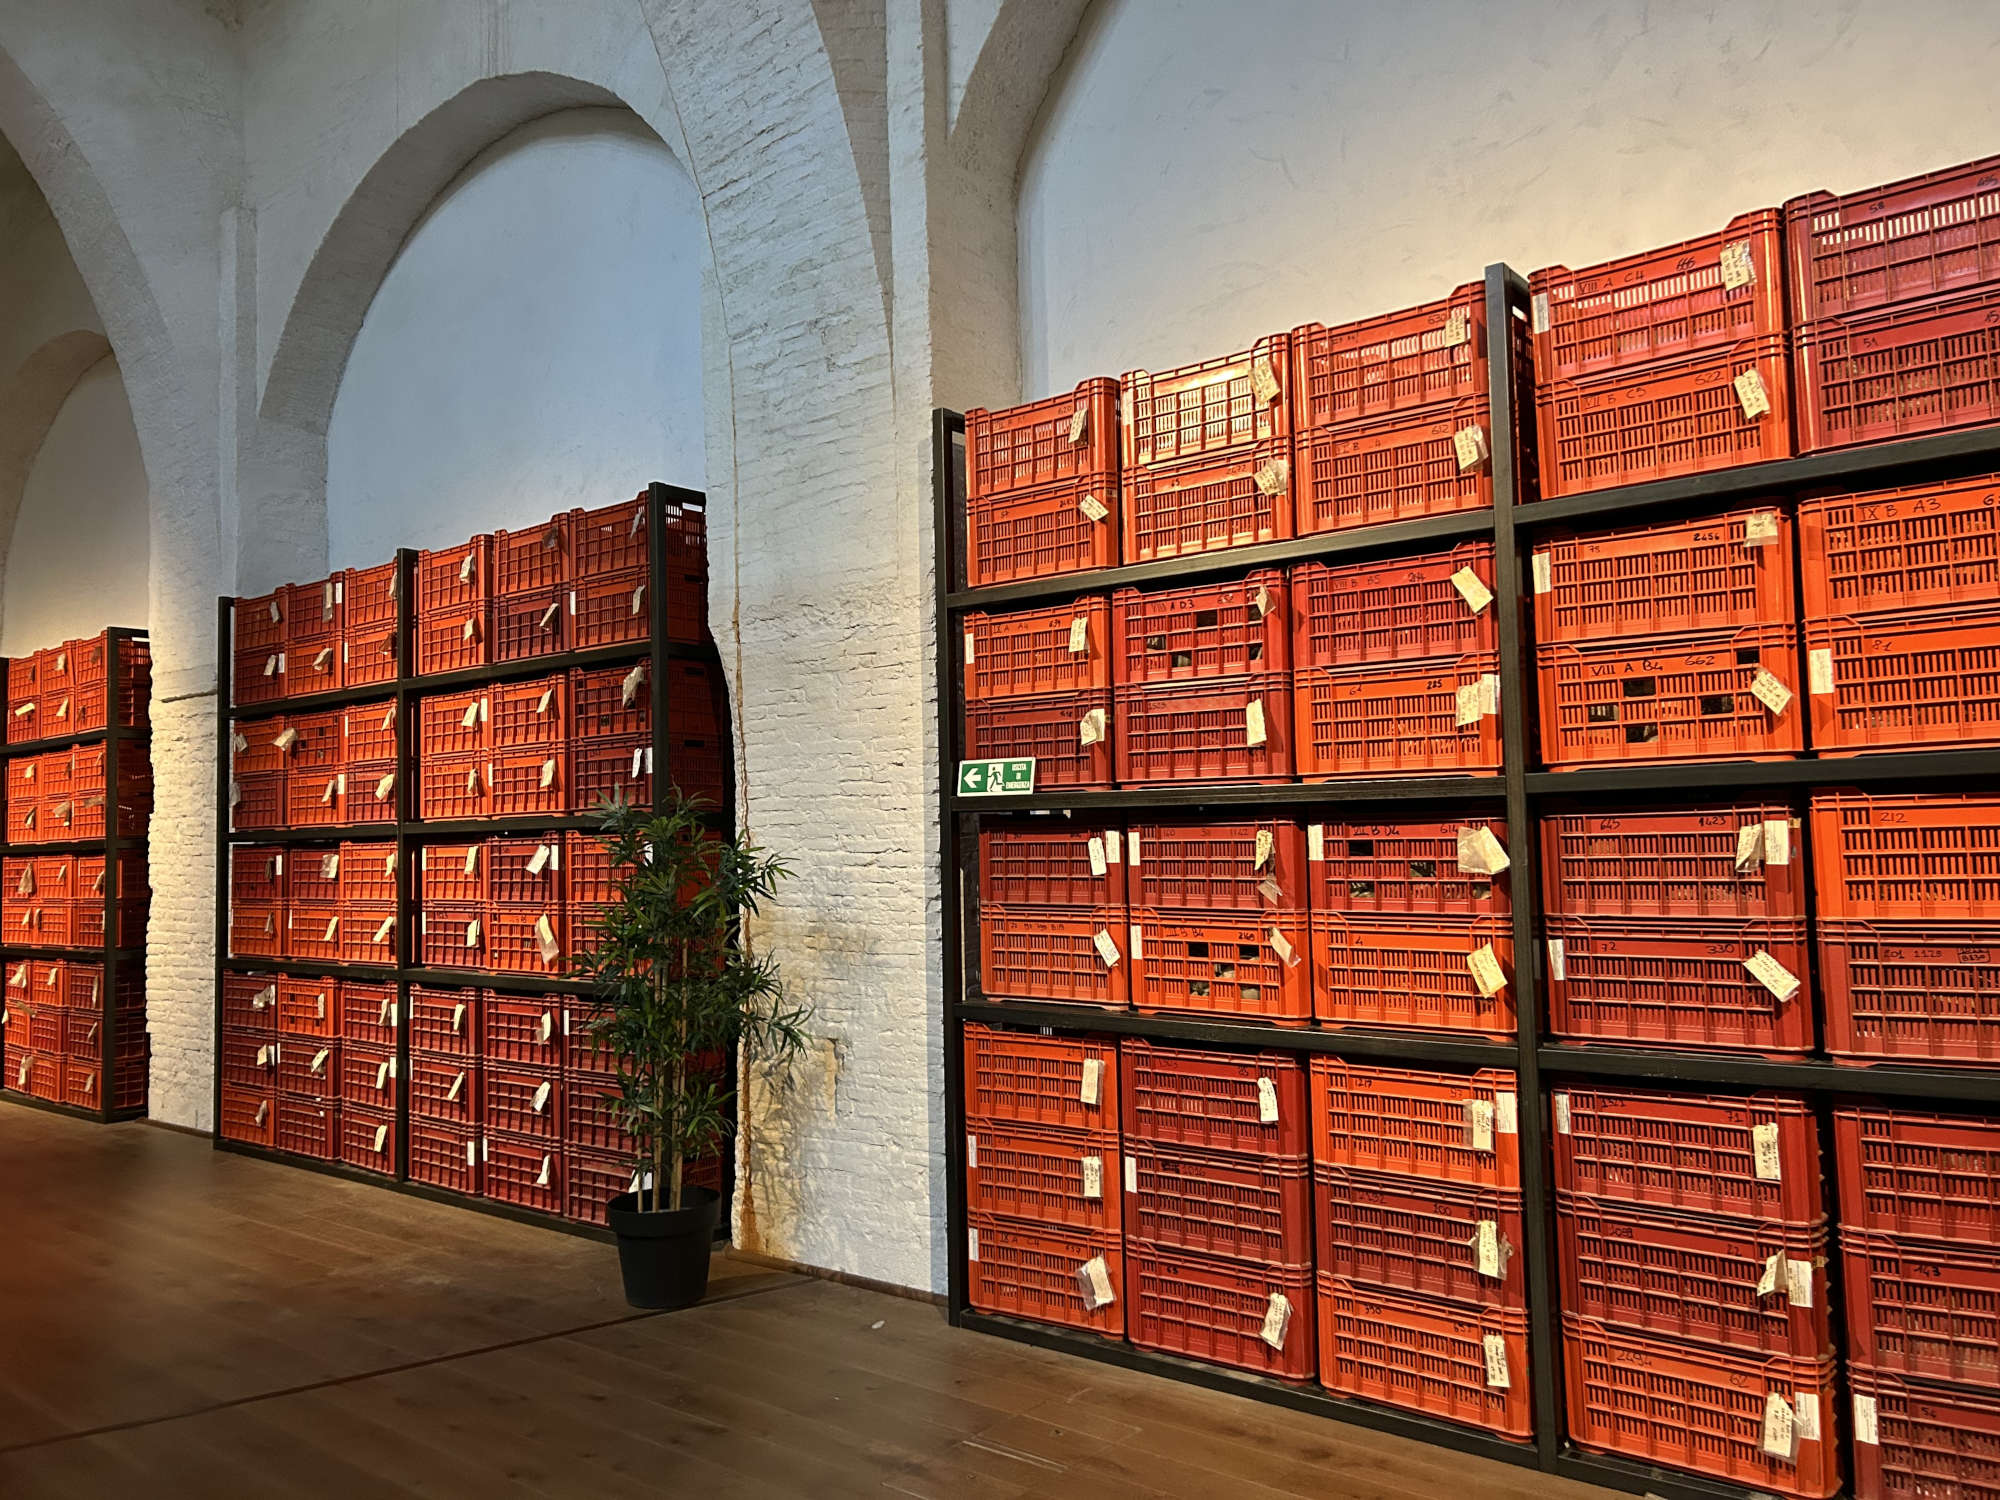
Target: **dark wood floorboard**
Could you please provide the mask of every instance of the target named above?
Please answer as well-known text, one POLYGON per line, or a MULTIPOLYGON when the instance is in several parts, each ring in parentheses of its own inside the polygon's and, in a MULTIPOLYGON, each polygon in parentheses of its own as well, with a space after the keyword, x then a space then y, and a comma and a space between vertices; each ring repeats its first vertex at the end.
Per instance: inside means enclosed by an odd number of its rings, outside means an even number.
POLYGON ((609 1246, 213 1151, 203 1141, 139 1125, 98 1127, 0 1103, 0 1495, 9 1500, 97 1500, 102 1497, 430 1500, 628 1500, 680 1492, 714 1500, 1044 1500, 1435 1500, 1590 1500, 1608 1493, 1316 1417, 949 1328, 939 1308, 717 1257, 710 1302, 677 1315, 637 1315, 623 1303, 609 1246))

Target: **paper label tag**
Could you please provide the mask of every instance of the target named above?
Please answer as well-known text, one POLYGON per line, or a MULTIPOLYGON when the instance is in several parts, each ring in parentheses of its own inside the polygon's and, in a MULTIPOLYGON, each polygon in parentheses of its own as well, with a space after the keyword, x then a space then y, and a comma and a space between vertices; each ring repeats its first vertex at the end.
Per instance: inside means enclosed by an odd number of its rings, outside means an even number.
POLYGON ((392 913, 384 919, 374 934, 372 940, 372 945, 380 946, 385 943, 395 924, 395 918, 392 913))
POLYGON ((1073 446, 1081 442, 1087 430, 1089 409, 1087 401, 1078 401, 1072 413, 1069 428, 1069 443, 1073 446))
POLYGON ((1104 839, 1100 836, 1092 836, 1087 841, 1088 856, 1092 875, 1097 878, 1104 878, 1108 872, 1108 859, 1104 839))
POLYGON ((1283 892, 1276 882, 1267 876, 1264 880, 1260 881, 1256 889, 1261 898, 1268 904, 1275 907, 1282 901, 1283 892))
POLYGON ((1463 567, 1452 575, 1450 581, 1461 596, 1469 609, 1476 615, 1482 612, 1492 603, 1493 593, 1470 567, 1463 567))
POLYGON ((386 1060, 378 1065, 375 1087, 378 1092, 385 1091, 387 1082, 393 1071, 393 1061, 386 1060))
POLYGON ((1796 1393, 1794 1400, 1798 1439, 1802 1442, 1820 1440, 1819 1404, 1816 1392, 1802 1390, 1796 1393))
POLYGON ((1299 961, 1295 948, 1281 931, 1274 927, 1269 930, 1268 937, 1272 950, 1287 967, 1296 966, 1299 961))
POLYGON ((1086 493, 1079 502, 1078 509, 1092 522, 1101 522, 1109 516, 1108 508, 1093 494, 1086 493))
POLYGON ((1128 929, 1129 952, 1135 961, 1144 958, 1143 928, 1141 924, 1131 924, 1128 929))
POLYGON ((1127 1153, 1124 1159, 1124 1184, 1126 1193, 1136 1193, 1138 1189, 1137 1178, 1137 1158, 1127 1153))
POLYGON ((1283 1350, 1292 1320, 1293 1310, 1290 1301, 1282 1292, 1271 1292, 1259 1334, 1260 1339, 1275 1350, 1283 1350))
POLYGON ((1570 1097, 1565 1093, 1558 1093, 1553 1096, 1555 1126, 1557 1133, 1567 1135, 1571 1133, 1570 1097))
POLYGON ((1806 1308, 1813 1307, 1812 1273, 1814 1264, 1808 1259, 1788 1259, 1785 1268, 1787 1297, 1791 1305, 1806 1308))
POLYGON ((1489 456, 1486 434, 1481 426, 1473 424, 1454 431, 1452 439, 1459 471, 1473 470, 1483 464, 1489 456))
POLYGON ((1275 496, 1284 493, 1288 486, 1289 466, 1287 459, 1277 458, 1262 465, 1253 473, 1253 482, 1260 495, 1275 496))
POLYGON ((1259 355, 1252 361, 1251 380, 1253 393, 1259 405, 1267 405, 1280 395, 1280 386, 1269 356, 1259 355))
POLYGON ((1108 1268, 1102 1256, 1096 1256, 1078 1268, 1077 1276, 1087 1310, 1094 1311, 1112 1304, 1114 1297, 1108 1274, 1108 1268))
POLYGON ((454 1004, 451 1025, 452 1034, 457 1035, 462 1034, 466 1010, 465 1003, 454 1004))
POLYGON ((466 949, 473 949, 478 947, 481 934, 481 923, 477 918, 468 922, 465 932, 464 945, 466 949))
POLYGON ((1720 252, 1720 272, 1722 285, 1728 291, 1755 283, 1755 273, 1751 241, 1744 240, 1725 243, 1720 252))
POLYGON ((1324 825, 1315 823, 1307 826, 1308 848, 1308 857, 1310 862, 1324 862, 1324 825))
POLYGON ((533 1097, 532 1107, 535 1112, 540 1113, 546 1108, 550 1098, 552 1087, 552 1082, 545 1080, 538 1087, 533 1097))
POLYGON ((1252 602, 1260 620, 1268 618, 1274 606, 1272 597, 1266 585, 1259 584, 1252 598, 1252 602))
MULTIPOLYGON (((634 700, 638 689, 644 679, 645 664, 641 663, 633 668, 623 680, 621 687, 621 706, 630 706, 634 700)), ((971 660, 970 654, 967 661, 971 660)))
POLYGON ((1750 685, 1750 692, 1775 715, 1781 715, 1793 699, 1793 693, 1783 682, 1766 668, 1759 667, 1750 685))
POLYGON ((1266 743, 1266 730, 1264 708, 1262 699, 1252 699, 1244 709, 1246 745, 1252 747, 1261 746, 1266 743))
POLYGON ((395 779, 395 773, 391 772, 378 779, 375 790, 375 798, 378 802, 385 801, 393 790, 395 779))
POLYGON ((1495 1107, 1495 1129, 1498 1134, 1518 1135, 1518 1106, 1517 1095, 1511 1091, 1496 1092, 1495 1107))
POLYGON ((1467 966, 1482 997, 1491 998, 1505 989, 1506 979, 1491 943, 1487 942, 1467 955, 1467 966))
POLYGON ((552 962, 560 955, 560 946, 555 937, 551 923, 545 914, 537 918, 535 929, 539 955, 545 964, 552 962))
POLYGON ((460 1070, 445 1093, 445 1099, 449 1102, 456 1102, 460 1096, 467 1076, 465 1070, 460 1070))
MULTIPOLYGON (((541 768, 539 779, 539 787, 544 790, 551 786, 554 780, 557 766, 557 761, 553 756, 545 760, 541 768)), ((635 769, 634 776, 639 773, 635 769)))
POLYGON ((1762 1438, 1763 1452, 1786 1463, 1793 1461, 1796 1447, 1795 1417, 1792 1404, 1782 1393, 1772 1392, 1767 1396, 1762 1438))
POLYGON ((545 1154, 543 1158, 536 1182, 536 1186, 545 1188, 550 1186, 553 1156, 545 1154))
POLYGON ((1761 511, 1752 513, 1745 518, 1744 546, 1759 549, 1776 541, 1778 532, 1778 518, 1775 512, 1761 511))
POLYGON ((384 1148, 389 1129, 387 1124, 377 1126, 373 1140, 373 1151, 379 1155, 384 1153, 384 1148))
POLYGON ((1121 959, 1113 938, 1107 930, 1100 928, 1095 935, 1093 941, 1100 958, 1107 968, 1114 968, 1121 959))
POLYGON ((552 1041, 554 1032, 554 1017, 552 1012, 546 1010, 542 1015, 540 1021, 540 1040, 545 1045, 552 1041))
MULTIPOLYGON (((1122 840, 1120 832, 1114 829, 1106 831, 1103 837, 1107 862, 1112 864, 1121 863, 1121 848, 1122 840)), ((1136 838, 1133 843, 1136 852, 1136 838)))
POLYGON ((540 875, 549 862, 551 851, 549 845, 544 844, 538 846, 535 853, 528 861, 526 865, 526 871, 531 875, 540 875))
POLYGON ((1765 864, 1773 866, 1788 866, 1791 861, 1791 823, 1789 818, 1782 817, 1765 821, 1763 825, 1763 857, 1765 864))
POLYGON ((1499 1334, 1485 1334, 1482 1339, 1485 1359, 1485 1374, 1487 1387, 1497 1389, 1511 1389, 1511 1381, 1504 1336, 1499 1334))
POLYGON ((1497 1220, 1484 1219, 1478 1222, 1475 1237, 1476 1267, 1478 1275, 1491 1279, 1501 1279, 1504 1274, 1497 1220))
POLYGON ((1532 555, 1531 563, 1533 584, 1533 590, 1536 595, 1543 595, 1552 592, 1551 555, 1546 552, 1537 552, 1532 555))
POLYGON ((1764 824, 1752 823, 1739 827, 1734 859, 1735 870, 1743 871, 1762 866, 1764 853, 1764 824))
POLYGON ((1760 948, 1744 963, 1747 970, 1781 1003, 1788 1001, 1800 990, 1801 981, 1765 949, 1760 948))
POLYGON ((1460 870, 1468 873, 1492 875, 1502 873, 1510 867, 1511 861, 1508 852, 1489 826, 1482 825, 1474 827, 1460 827, 1457 836, 1457 857, 1460 870))
POLYGON ((1531 332, 1538 334, 1547 332, 1550 326, 1550 299, 1546 292, 1532 294, 1531 300, 1531 332))
POLYGON ((1854 1438, 1857 1443, 1879 1446, 1879 1432, 1876 1397, 1857 1393, 1853 1397, 1854 1438))
POLYGON ((330 1049, 321 1048, 315 1055, 310 1065, 310 1072, 314 1075, 320 1074, 329 1058, 330 1054, 330 1049))
POLYGON ((463 864, 463 874, 471 875, 476 872, 477 861, 481 845, 474 844, 468 847, 463 864))
POLYGON ((1744 417, 1753 420, 1769 413, 1771 409, 1767 392, 1760 372, 1753 366, 1736 377, 1733 383, 1744 417))
POLYGON ((1760 1180, 1782 1181, 1782 1172, 1779 1145, 1779 1126, 1775 1123, 1766 1122, 1752 1126, 1752 1137, 1755 1177, 1760 1180))
POLYGON ((288 727, 274 737, 273 746, 281 752, 288 752, 297 742, 299 738, 298 731, 294 728, 288 727))
POLYGON ((1260 828, 1255 832, 1253 846, 1253 869, 1262 869, 1270 860, 1274 847, 1274 832, 1269 829, 1260 828))
POLYGON ((1103 1164, 1101 1156, 1091 1155, 1081 1157, 1081 1193, 1084 1200, 1097 1201, 1103 1199, 1103 1164))
POLYGON ((1453 307, 1448 314, 1441 337, 1441 348, 1453 348, 1470 341, 1470 311, 1464 307, 1453 307))
POLYGON ((968 1132, 966 1138, 966 1165, 969 1170, 977 1170, 979 1166, 978 1139, 976 1133, 968 1132))
POLYGON ((1263 1124, 1273 1124, 1279 1121, 1279 1110, 1274 1082, 1269 1076, 1260 1076, 1257 1081, 1259 1122, 1263 1124))
POLYGON ((1099 1104, 1103 1066, 1102 1060, 1094 1057, 1084 1058, 1079 1094, 1080 1102, 1090 1107, 1099 1104))
POLYGON ((1547 939, 1546 944, 1549 978, 1554 982, 1566 982, 1565 953, 1564 939, 1547 939))
POLYGON ((1473 1150, 1489 1152, 1495 1150, 1494 1135, 1494 1107, 1491 1102, 1482 1100, 1468 1100, 1464 1106, 1468 1140, 1473 1150))
POLYGON ((1070 629, 1068 650, 1072 654, 1085 654, 1088 648, 1088 617, 1079 615, 1073 618, 1070 629))
POLYGON ((1808 650, 1809 690, 1814 696, 1832 695, 1836 690, 1833 656, 1831 648, 1812 648, 1808 650))
POLYGON ((1456 690, 1455 727, 1463 727, 1477 723, 1480 719, 1481 689, 1476 681, 1459 686, 1456 690))
POLYGON ((967 1226, 967 1238, 968 1260, 976 1264, 980 1260, 979 1245, 979 1232, 977 1226, 967 1226))
POLYGON ((1082 747, 1089 747, 1101 742, 1105 739, 1107 715, 1104 709, 1098 708, 1087 711, 1079 721, 1079 742, 1082 747))
POLYGON ((1756 1295, 1760 1297, 1774 1294, 1779 1290, 1781 1279, 1785 1277, 1787 1268, 1787 1259, 1781 1250, 1766 1258, 1756 1288, 1756 1295))

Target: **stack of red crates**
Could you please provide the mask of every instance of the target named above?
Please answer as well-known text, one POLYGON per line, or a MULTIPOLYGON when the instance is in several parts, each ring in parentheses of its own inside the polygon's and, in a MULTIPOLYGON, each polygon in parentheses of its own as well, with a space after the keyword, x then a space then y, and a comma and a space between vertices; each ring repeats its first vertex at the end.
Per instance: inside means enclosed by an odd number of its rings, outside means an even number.
POLYGON ((1150 1013, 1217 1016, 1301 1026, 1312 1018, 1314 990, 1308 915, 1309 883, 1304 829, 1293 819, 1254 816, 1226 822, 1134 825, 1128 841, 1129 938, 1134 1006, 1150 1013))
POLYGON ((319 581, 285 585, 266 595, 237 599, 233 611, 232 703, 240 707, 391 681, 398 675, 397 625, 398 613, 397 565, 392 562, 371 567, 338 571, 319 581))
POLYGON ((396 914, 395 843, 386 841, 349 841, 317 848, 238 844, 231 847, 228 951, 231 957, 392 968, 396 966, 396 914))
POLYGON ((987 998, 1044 1001, 1123 1008, 1131 1001, 1131 968, 1127 929, 1127 880, 1123 830, 1097 825, 1079 826, 1065 818, 1029 817, 983 821, 979 841, 980 919, 980 989, 987 998))
POLYGON ((289 829, 394 822, 398 816, 396 705, 393 698, 349 707, 237 720, 232 729, 232 828, 239 830, 289 829))
POLYGON ((1309 1381, 1315 1372, 1313 1244, 1306 1076, 1299 1058, 1282 1053, 1229 1053, 1163 1046, 1128 1037, 1119 1048, 1124 1162, 1124 1257, 1127 1337, 1136 1345, 1292 1381, 1309 1381))
POLYGON ((7 763, 7 843, 13 846, 102 840, 107 834, 106 804, 115 800, 117 831, 125 838, 144 838, 152 809, 153 786, 149 761, 143 748, 129 743, 121 752, 116 794, 107 789, 107 748, 101 741, 30 755, 13 756, 7 763))
POLYGON ((1842 1210, 1841 1242, 1854 1425, 1855 1491, 1864 1500, 1893 1496, 1983 1497, 2000 1487, 2000 1231, 2000 1122, 1878 1107, 1842 1107, 1834 1117, 1842 1210))
POLYGON ((1532 1428, 1515 1076, 1500 1069, 1464 1075, 1374 1067, 1316 1055, 1310 1065, 1318 1257, 1317 1306, 1320 1381, 1329 1389, 1526 1440, 1532 1428))
POLYGON ((2000 692, 1995 685, 1995 656, 2000 653, 2000 572, 1993 563, 2000 546, 2000 515, 1993 476, 1877 492, 1806 498, 1799 505, 1812 743, 1828 754, 2000 744, 2000 692))
POLYGON ((614 900, 609 852, 598 835, 573 831, 425 844, 419 852, 418 887, 424 916, 417 944, 421 966, 561 976, 572 957, 594 948, 597 918, 614 900))
POLYGON ((1119 382, 1121 543, 1124 562, 1135 563, 1288 539, 1293 535, 1292 340, 1287 333, 1263 337, 1247 350, 1157 372, 1129 371, 1119 382))
POLYGON ((1793 452, 1780 213, 1770 208, 1741 215, 1716 233, 1576 271, 1556 266, 1535 273, 1530 281, 1541 486, 1544 497, 1557 497, 1791 456, 1793 452))
POLYGON ((1803 749, 1806 708, 1799 675, 1790 518, 1769 505, 1712 517, 1548 540, 1532 556, 1542 759, 1556 770, 1620 760, 1783 759, 1803 749))
MULTIPOLYGON (((8 708, 5 742, 12 744, 70 737, 109 727, 108 687, 110 655, 114 642, 107 632, 91 638, 73 640, 5 663, 8 708)), ((122 639, 115 642, 121 659, 122 687, 118 723, 127 728, 144 729, 150 726, 151 651, 148 642, 122 639)))
POLYGON ((397 1166, 396 1113, 401 1080, 397 1076, 398 1008, 395 985, 303 975, 224 973, 221 1057, 222 1102, 218 1130, 227 1139, 316 1160, 341 1162, 381 1174, 394 1174, 397 1166))
POLYGON ((1902 438, 2000 420, 2000 208, 1992 189, 2000 158, 1986 159, 1842 196, 1819 191, 1785 204, 1802 452, 1902 438))
MULTIPOLYGON (((9 949, 102 949, 106 944, 107 863, 104 854, 12 856, 0 864, 0 926, 9 949)), ((148 928, 150 895, 147 861, 143 854, 121 851, 114 911, 117 931, 110 936, 113 947, 143 948, 148 928)))
POLYGON ((1120 1098, 1118 1046, 1103 1038, 1045 1035, 967 1024, 964 1031, 969 1301, 977 1309, 1060 1324, 1119 1339, 1126 1329, 1119 1116, 1120 1098))
POLYGON ((1114 566, 1120 560, 1119 393, 1117 381, 1099 377, 1082 382, 1073 393, 1002 410, 974 409, 966 412, 966 583, 971 588, 1114 566))
POLYGON ((1755 803, 1670 811, 1649 809, 1549 816, 1542 821, 1542 867, 1550 1030, 1559 1038, 1798 1057, 1812 1052, 1815 1035, 1807 936, 1804 861, 1799 820, 1786 805, 1755 803))
POLYGON ((1296 534, 1303 535, 1491 507, 1492 483, 1483 287, 1477 282, 1460 286, 1443 300, 1342 326, 1305 325, 1292 332, 1296 534))
POLYGON ((964 617, 963 692, 965 707, 964 755, 970 759, 1035 757, 1038 787, 1109 787, 1114 776, 1112 698, 1114 646, 1110 608, 1102 597, 1083 597, 1062 606, 1004 613, 970 612, 964 617))
POLYGON ((1495 819, 1459 817, 1421 821, 1324 823, 1307 828, 1315 1017, 1334 1026, 1479 1033, 1501 1039, 1515 1035, 1514 962, 1505 825, 1495 819))
POLYGON ((1569 1434, 1579 1445, 1775 1493, 1818 1500, 1841 1490, 1821 1159, 1815 1116, 1806 1101, 1794 1096, 1716 1097, 1568 1087, 1552 1094, 1553 1140, 1569 1434))
POLYGON ((0 1029, 4 1029, 4 1059, 0 1059, 0 1089, 85 1109, 144 1110, 147 1104, 150 1046, 142 965, 128 965, 118 981, 116 1046, 107 1050, 104 1044, 104 968, 101 963, 13 957, 6 961, 4 999, 0 1001, 0 1029), (102 1073, 108 1054, 114 1067, 111 1087, 106 1091, 102 1073))
POLYGON ((2000 1068, 2000 871, 2000 794, 1868 794, 1849 789, 1816 793, 1810 808, 1818 911, 1818 954, 1826 1017, 1826 1049, 1836 1057, 1865 1061, 1932 1062, 1963 1066, 2000 1068))

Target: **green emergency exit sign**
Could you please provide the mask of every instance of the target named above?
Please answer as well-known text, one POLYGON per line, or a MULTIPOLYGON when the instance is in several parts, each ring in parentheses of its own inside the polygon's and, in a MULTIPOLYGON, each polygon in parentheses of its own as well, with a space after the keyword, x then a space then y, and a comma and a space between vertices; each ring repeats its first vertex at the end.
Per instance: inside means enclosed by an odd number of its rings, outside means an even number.
POLYGON ((959 795, 969 797, 1033 794, 1036 760, 1029 758, 960 761, 958 787, 959 795))

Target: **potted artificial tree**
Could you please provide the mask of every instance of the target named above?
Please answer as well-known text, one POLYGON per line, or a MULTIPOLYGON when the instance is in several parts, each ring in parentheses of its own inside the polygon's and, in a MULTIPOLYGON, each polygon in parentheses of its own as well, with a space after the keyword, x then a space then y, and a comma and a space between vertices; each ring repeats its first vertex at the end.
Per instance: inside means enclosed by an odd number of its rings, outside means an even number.
POLYGON ((673 790, 658 811, 608 802, 602 833, 613 866, 614 902, 596 919, 595 950, 572 960, 574 973, 596 985, 603 1010, 588 1026, 592 1044, 615 1058, 616 1089, 606 1093, 634 1144, 634 1188, 608 1204, 628 1303, 641 1308, 690 1306, 704 1295, 719 1205, 716 1192, 684 1181, 687 1164, 708 1157, 729 1136, 733 1122, 734 1080, 716 1067, 741 1040, 765 1062, 794 1055, 804 1043, 809 1010, 789 1003, 773 960, 748 956, 738 942, 740 918, 756 912, 788 872, 780 861, 743 837, 710 828, 703 803, 673 790))

